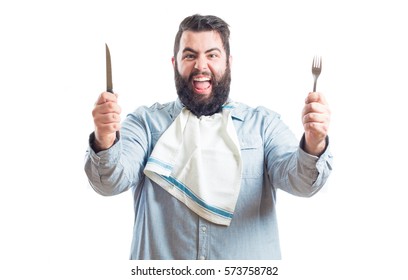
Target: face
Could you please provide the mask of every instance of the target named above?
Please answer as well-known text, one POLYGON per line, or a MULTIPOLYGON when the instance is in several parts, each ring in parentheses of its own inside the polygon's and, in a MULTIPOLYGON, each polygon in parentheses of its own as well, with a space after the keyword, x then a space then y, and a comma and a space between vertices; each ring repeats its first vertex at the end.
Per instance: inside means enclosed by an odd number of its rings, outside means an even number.
POLYGON ((221 38, 217 32, 213 31, 204 31, 200 32, 184 31, 180 40, 180 47, 176 58, 172 58, 175 74, 175 80, 178 96, 185 106, 197 116, 206 115, 211 115, 221 110, 221 106, 225 103, 228 98, 231 79, 230 66, 231 57, 227 58, 222 42, 221 38))

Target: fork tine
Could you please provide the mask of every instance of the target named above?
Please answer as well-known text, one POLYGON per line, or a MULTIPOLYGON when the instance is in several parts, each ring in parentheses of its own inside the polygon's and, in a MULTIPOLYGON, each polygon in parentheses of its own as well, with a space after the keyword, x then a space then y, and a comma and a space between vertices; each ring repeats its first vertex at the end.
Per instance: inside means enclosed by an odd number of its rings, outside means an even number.
POLYGON ((321 68, 322 60, 321 56, 319 56, 315 55, 313 59, 313 63, 312 67, 317 68, 321 68))
POLYGON ((321 72, 322 66, 322 60, 321 56, 319 56, 315 55, 313 59, 312 66, 312 72, 314 79, 313 92, 317 91, 316 90, 316 86, 317 80, 321 72))

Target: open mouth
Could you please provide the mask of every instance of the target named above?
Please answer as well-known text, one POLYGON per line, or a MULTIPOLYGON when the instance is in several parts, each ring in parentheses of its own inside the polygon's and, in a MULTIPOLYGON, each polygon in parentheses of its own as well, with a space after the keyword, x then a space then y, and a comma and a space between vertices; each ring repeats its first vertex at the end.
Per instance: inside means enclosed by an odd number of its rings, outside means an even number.
POLYGON ((199 75, 200 76, 195 76, 193 79, 193 86, 196 93, 201 94, 206 94, 211 93, 211 87, 212 83, 211 82, 211 78, 207 76, 199 75))

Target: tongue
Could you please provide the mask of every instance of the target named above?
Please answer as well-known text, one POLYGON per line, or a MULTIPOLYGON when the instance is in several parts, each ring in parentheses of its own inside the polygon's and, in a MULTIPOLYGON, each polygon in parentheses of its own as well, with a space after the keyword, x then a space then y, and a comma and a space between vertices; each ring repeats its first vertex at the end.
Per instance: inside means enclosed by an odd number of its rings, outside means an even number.
POLYGON ((202 82, 194 82, 195 89, 196 88, 202 90, 206 89, 210 86, 210 82, 206 81, 202 82))

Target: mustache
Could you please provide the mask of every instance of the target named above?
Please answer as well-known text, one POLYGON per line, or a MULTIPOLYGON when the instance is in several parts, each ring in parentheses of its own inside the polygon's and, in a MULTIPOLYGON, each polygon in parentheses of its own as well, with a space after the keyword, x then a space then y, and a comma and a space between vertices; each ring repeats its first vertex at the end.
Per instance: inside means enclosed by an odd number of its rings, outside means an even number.
POLYGON ((202 71, 195 69, 189 76, 188 80, 191 82, 194 78, 196 76, 200 75, 208 77, 210 77, 212 83, 216 84, 214 85, 218 84, 216 77, 211 73, 213 72, 207 71, 202 71))

